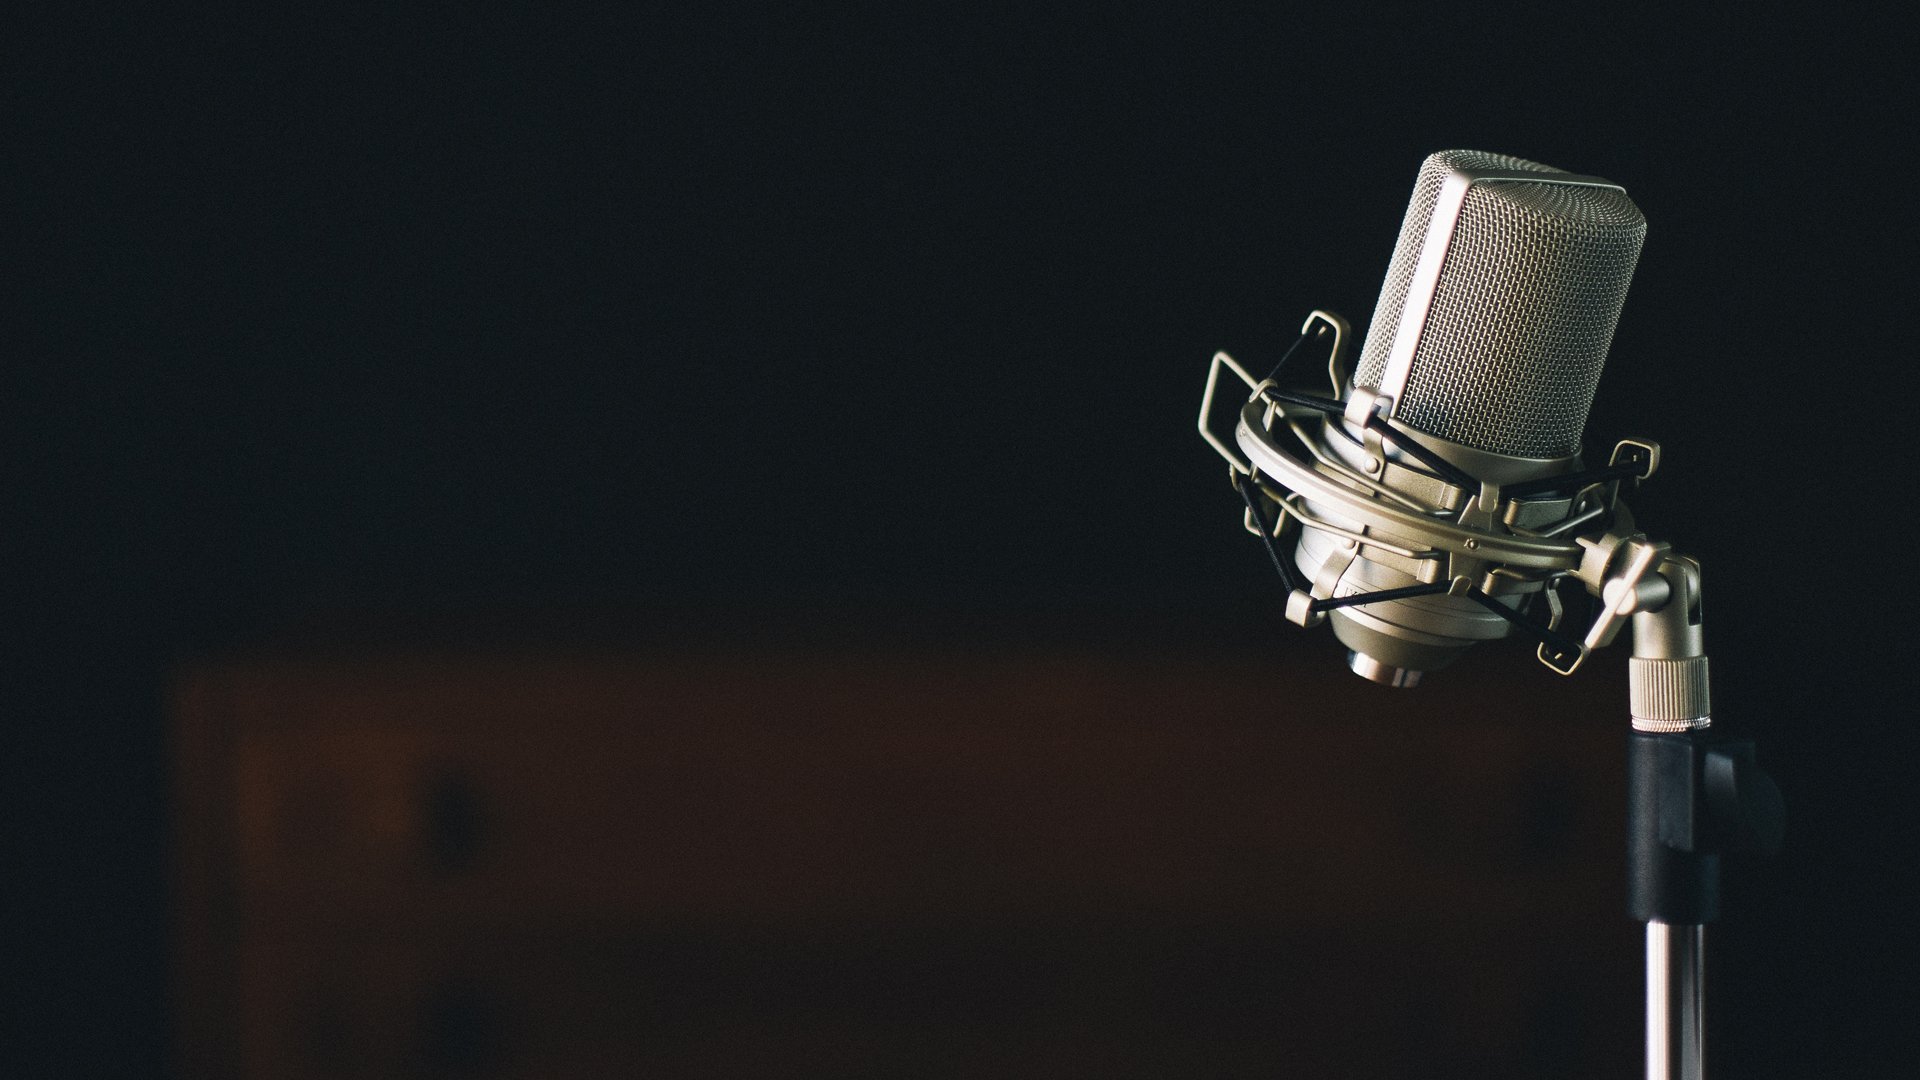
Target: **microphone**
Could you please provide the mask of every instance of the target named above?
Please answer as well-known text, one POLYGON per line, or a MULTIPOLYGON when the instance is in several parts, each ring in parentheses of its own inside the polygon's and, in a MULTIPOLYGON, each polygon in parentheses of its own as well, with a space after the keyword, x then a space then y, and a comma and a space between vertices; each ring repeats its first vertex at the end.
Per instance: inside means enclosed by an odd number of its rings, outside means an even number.
POLYGON ((1618 484, 1651 475, 1658 448, 1646 440, 1624 440, 1603 469, 1583 470, 1580 439, 1646 231, 1645 218, 1619 185, 1512 156, 1449 149, 1423 161, 1361 354, 1350 378, 1344 372, 1347 323, 1323 311, 1309 317, 1300 343, 1332 334, 1333 401, 1283 387, 1274 376, 1257 382, 1224 353, 1216 356, 1202 409, 1201 432, 1234 466, 1250 529, 1265 539, 1289 591, 1288 618, 1305 626, 1330 620, 1356 674, 1390 685, 1411 687, 1476 644, 1523 631, 1540 640, 1540 659, 1565 674, 1619 628, 1604 615, 1584 643, 1559 633, 1560 607, 1552 585, 1563 577, 1597 578, 1621 545, 1601 542, 1609 529, 1632 531, 1618 484), (1234 435, 1245 462, 1207 429, 1216 379, 1224 362, 1254 389, 1234 435), (1544 619, 1531 610, 1543 595, 1549 611, 1544 619))
POLYGON ((1570 675, 1631 618, 1628 908, 1647 928, 1647 1076, 1699 1077, 1703 1055, 1702 926, 1718 914, 1720 854, 1742 848, 1777 848, 1782 822, 1778 788, 1758 769, 1751 742, 1713 738, 1699 563, 1636 531, 1619 489, 1653 475, 1660 449, 1647 439, 1622 439, 1602 468, 1583 467, 1580 439, 1645 234, 1646 220, 1618 184, 1503 155, 1457 150, 1433 154, 1422 165, 1357 368, 1346 374, 1347 323, 1317 310, 1271 374, 1258 381, 1225 352, 1214 355, 1200 409, 1200 434, 1228 461, 1249 530, 1260 537, 1288 591, 1286 617, 1304 627, 1331 620, 1355 673, 1390 686, 1413 686, 1478 643, 1523 631, 1539 640, 1537 655, 1551 670, 1570 675), (1331 399, 1280 382, 1289 359, 1307 342, 1331 337, 1331 399), (1249 386, 1230 445, 1211 429, 1212 406, 1223 367, 1249 386), (1600 600, 1599 611, 1581 640, 1564 633, 1558 587, 1567 581, 1600 600))

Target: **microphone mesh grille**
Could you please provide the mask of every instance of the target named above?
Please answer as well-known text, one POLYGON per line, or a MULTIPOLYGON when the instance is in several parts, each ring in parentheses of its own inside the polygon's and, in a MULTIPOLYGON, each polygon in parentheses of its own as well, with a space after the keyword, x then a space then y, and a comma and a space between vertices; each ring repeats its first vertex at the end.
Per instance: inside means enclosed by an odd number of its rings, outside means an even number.
MULTIPOLYGON (((1417 430, 1493 453, 1535 458, 1559 458, 1576 452, 1646 230, 1645 218, 1627 196, 1616 189, 1518 182, 1486 182, 1471 187, 1443 266, 1401 401, 1395 407, 1395 418, 1417 430)), ((1457 149, 1433 154, 1423 163, 1353 381, 1370 389, 1380 384, 1439 194, 1449 167, 1558 173, 1564 171, 1513 156, 1457 149)))

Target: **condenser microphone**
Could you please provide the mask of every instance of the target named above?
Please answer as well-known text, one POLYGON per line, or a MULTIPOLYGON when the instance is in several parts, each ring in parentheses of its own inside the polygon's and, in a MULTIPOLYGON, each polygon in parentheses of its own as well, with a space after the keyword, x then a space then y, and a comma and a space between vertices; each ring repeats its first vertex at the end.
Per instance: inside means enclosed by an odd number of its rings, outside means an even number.
MULTIPOLYGON (((1616 498, 1620 477, 1651 472, 1654 448, 1616 449, 1610 475, 1582 470, 1580 439, 1646 231, 1645 218, 1619 185, 1516 157, 1468 150, 1433 153, 1422 163, 1365 342, 1349 379, 1337 370, 1341 333, 1336 338, 1335 402, 1289 394, 1269 378, 1256 389, 1235 435, 1246 460, 1248 526, 1273 540, 1298 531, 1291 549, 1274 547, 1275 563, 1292 587, 1289 617, 1305 625, 1330 620, 1357 674, 1403 687, 1450 663, 1474 644, 1532 628, 1549 665, 1569 672, 1585 649, 1548 634, 1533 601, 1580 564, 1580 538, 1625 515, 1616 498), (1282 450, 1288 431, 1303 453, 1282 450)), ((1240 470, 1243 465, 1208 431, 1203 407, 1202 431, 1240 470)), ((1345 331, 1337 317, 1316 313, 1329 328, 1345 331)))
MULTIPOLYGON (((1519 158, 1468 150, 1434 153, 1423 162, 1353 378, 1354 388, 1373 399, 1391 425, 1480 482, 1506 486, 1577 469, 1583 430, 1646 231, 1645 217, 1619 186, 1519 158)), ((1475 642, 1507 636, 1513 624, 1470 598, 1439 594, 1331 611, 1330 619, 1356 673, 1392 685, 1413 685, 1425 671, 1443 668, 1475 642)), ((1377 557, 1364 557, 1348 570, 1351 592, 1417 585, 1418 576, 1377 557)), ((1310 580, 1340 553, 1339 538, 1325 530, 1305 529, 1296 560, 1310 580)), ((1354 424, 1330 434, 1335 447, 1356 446, 1354 424)), ((1511 604, 1538 589, 1508 592, 1511 604)))
POLYGON ((1315 310, 1273 372, 1260 380, 1225 352, 1214 354, 1200 408, 1199 432, 1227 462, 1248 530, 1261 539, 1286 589, 1286 616, 1303 627, 1331 621, 1357 674, 1407 687, 1482 641, 1524 632, 1537 640, 1540 660, 1565 675, 1631 623, 1628 859, 1629 911, 1647 925, 1646 1076, 1669 1080, 1703 1075, 1703 926, 1718 914, 1720 857, 1729 850, 1778 848, 1782 823, 1778 789, 1757 767, 1752 743, 1713 736, 1699 562, 1636 530, 1620 491, 1654 474, 1660 449, 1647 439, 1621 439, 1603 465, 1581 462, 1583 429, 1645 235, 1646 221, 1620 185, 1514 157, 1447 150, 1424 161, 1358 363, 1348 375, 1346 320, 1315 310), (1290 360, 1312 341, 1330 342, 1329 397, 1301 386, 1290 360), (1248 386, 1230 441, 1214 431, 1213 408, 1224 369, 1248 386), (1571 633, 1558 589, 1572 583, 1599 603, 1584 634, 1571 633))

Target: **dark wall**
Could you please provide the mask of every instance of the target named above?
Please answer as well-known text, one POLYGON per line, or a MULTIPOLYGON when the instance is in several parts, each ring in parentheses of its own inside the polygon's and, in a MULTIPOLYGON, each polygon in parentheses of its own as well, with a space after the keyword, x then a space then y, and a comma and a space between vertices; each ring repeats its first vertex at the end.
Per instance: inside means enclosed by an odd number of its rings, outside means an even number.
POLYGON ((1718 716, 1761 739, 1796 812, 1789 855, 1767 871, 1737 874, 1722 977, 1779 983, 1777 1008, 1728 1020, 1738 1039, 1720 1056, 1758 1077, 1821 1048, 1862 1066, 1895 1055, 1893 952, 1862 965, 1858 946, 1898 935, 1907 881, 1884 864, 1910 833, 1900 764, 1915 742, 1898 710, 1900 569, 1892 558, 1912 234, 1887 122, 1915 89, 1893 55, 1894 27, 1740 7, 1719 15, 1560 20, 1530 9, 1436 22, 1431 7, 1207 18, 1102 9, 1042 17, 1021 6, 951 17, 923 13, 573 16, 446 13, 405 23, 379 11, 281 20, 106 17, 35 40, 22 67, 14 294, 27 329, 5 396, 15 714, 32 963, 54 1051, 148 1073, 162 1048, 163 679, 182 651, 316 611, 566 605, 923 610, 927 619, 1145 612, 1258 619, 1275 598, 1217 464, 1190 427, 1210 352, 1274 359, 1312 307, 1365 323, 1421 156, 1455 145, 1513 153, 1624 182, 1652 225, 1589 431, 1597 442, 1632 430, 1663 440, 1667 469, 1636 502, 1642 524, 1707 561, 1718 716))

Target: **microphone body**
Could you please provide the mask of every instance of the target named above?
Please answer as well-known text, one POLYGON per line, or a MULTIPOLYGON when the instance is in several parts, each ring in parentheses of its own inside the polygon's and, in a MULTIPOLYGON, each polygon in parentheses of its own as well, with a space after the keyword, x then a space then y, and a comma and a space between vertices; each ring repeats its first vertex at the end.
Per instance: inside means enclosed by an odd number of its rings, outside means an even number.
MULTIPOLYGON (((1584 425, 1647 227, 1641 212, 1617 185, 1513 157, 1473 151, 1442 151, 1423 162, 1361 354, 1344 395, 1347 413, 1298 432, 1322 465, 1369 478, 1378 498, 1417 508, 1426 517, 1524 537, 1565 522, 1579 493, 1565 490, 1503 500, 1500 488, 1577 471, 1584 425), (1375 413, 1396 432, 1471 478, 1481 490, 1463 494, 1365 426, 1375 413)), ((1506 637, 1514 623, 1465 591, 1467 580, 1510 609, 1521 611, 1547 586, 1539 575, 1503 574, 1498 563, 1460 551, 1436 560, 1426 527, 1309 499, 1292 560, 1317 595, 1339 597, 1454 581, 1454 590, 1338 609, 1328 615, 1356 673, 1378 682, 1410 687, 1478 642, 1506 637)))

